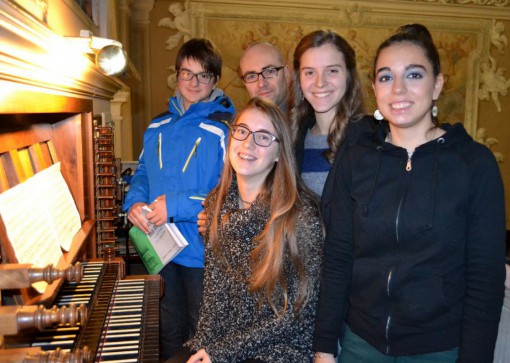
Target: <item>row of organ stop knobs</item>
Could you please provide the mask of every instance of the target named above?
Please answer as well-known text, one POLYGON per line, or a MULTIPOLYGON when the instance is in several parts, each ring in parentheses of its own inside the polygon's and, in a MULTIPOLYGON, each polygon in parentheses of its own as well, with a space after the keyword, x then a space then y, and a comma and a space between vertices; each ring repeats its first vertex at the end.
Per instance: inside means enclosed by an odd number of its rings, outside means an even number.
MULTIPOLYGON (((64 324, 68 326, 85 325, 87 320, 87 307, 81 303, 78 307, 72 303, 67 306, 46 308, 42 305, 22 305, 0 306, 0 336, 15 335, 26 329, 34 329, 43 330, 48 327, 64 324)), ((50 284, 59 278, 71 282, 80 282, 83 276, 83 266, 78 262, 73 266, 63 269, 58 269, 51 265, 41 268, 26 264, 8 264, 0 265, 0 290, 28 288, 34 283, 42 281, 50 284)), ((72 352, 64 351, 58 348, 52 351, 39 351, 35 353, 29 353, 17 350, 6 349, 1 352, 4 356, 9 357, 9 361, 19 361, 25 363, 83 363, 91 361, 90 351, 86 346, 72 352)))

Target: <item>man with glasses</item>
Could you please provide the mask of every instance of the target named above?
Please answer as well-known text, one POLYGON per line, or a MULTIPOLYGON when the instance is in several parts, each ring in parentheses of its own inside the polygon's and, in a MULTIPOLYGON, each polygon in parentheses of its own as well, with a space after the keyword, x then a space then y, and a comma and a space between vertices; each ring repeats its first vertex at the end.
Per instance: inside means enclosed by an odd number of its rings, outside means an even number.
MULTIPOLYGON (((240 63, 238 69, 239 76, 243 81, 250 97, 252 98, 257 96, 266 98, 272 101, 286 114, 288 110, 288 89, 291 77, 290 72, 284 62, 283 56, 278 48, 272 44, 267 42, 259 42, 251 45, 245 50, 240 59, 240 63)), ((205 233, 206 217, 203 211, 198 216, 198 229, 200 233, 205 233)))
POLYGON ((153 210, 146 215, 149 222, 158 226, 170 222, 174 223, 189 244, 159 272, 165 283, 164 295, 160 303, 160 334, 161 360, 166 360, 176 353, 189 338, 194 335, 203 291, 204 243, 196 228, 197 215, 202 208, 201 203, 217 183, 226 157, 226 147, 228 128, 235 111, 231 101, 217 86, 221 75, 222 59, 218 49, 207 39, 191 39, 180 48, 176 60, 178 87, 176 95, 170 99, 168 110, 151 121, 144 135, 144 148, 140 157, 138 167, 131 181, 123 208, 128 211, 128 218, 134 226, 149 234, 149 230, 141 209, 146 206, 153 210))
POLYGON ((245 85, 246 89, 251 97, 259 96, 272 100, 285 114, 288 109, 288 86, 291 78, 289 70, 285 63, 282 55, 278 48, 270 43, 261 42, 263 43, 256 43, 247 48, 241 57, 239 67, 239 74, 245 85))

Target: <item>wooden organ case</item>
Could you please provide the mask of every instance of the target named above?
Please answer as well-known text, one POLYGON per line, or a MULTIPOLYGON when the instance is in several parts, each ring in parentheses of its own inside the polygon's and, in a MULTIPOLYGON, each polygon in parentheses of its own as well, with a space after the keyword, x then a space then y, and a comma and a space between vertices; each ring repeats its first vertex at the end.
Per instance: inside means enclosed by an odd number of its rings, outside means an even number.
MULTIPOLYGON (((23 321, 10 329, 20 333, 9 335, 0 329, 0 362, 79 362, 115 360, 129 362, 155 362, 159 360, 159 302, 161 282, 158 276, 124 276, 124 264, 119 260, 98 261, 96 212, 97 190, 95 185, 97 158, 94 148, 93 108, 95 100, 108 101, 124 84, 119 81, 101 74, 90 59, 84 58, 89 63, 79 74, 61 73, 58 67, 45 68, 45 57, 50 58, 55 39, 63 41, 42 23, 8 1, 0 1, 0 42, 2 49, 0 60, 0 193, 10 189, 57 162, 78 210, 81 226, 68 251, 63 253, 53 270, 67 271, 77 265, 84 265, 82 282, 64 282, 63 272, 55 272, 43 293, 38 293, 25 281, 15 288, 2 289, 9 273, 16 272, 20 276, 29 276, 30 264, 20 264, 8 234, 8 230, 0 215, 0 312, 5 321, 7 312, 14 317, 29 314, 32 320, 43 313, 48 321, 60 322, 60 325, 22 331, 23 321), (80 307, 59 320, 57 310, 74 303, 86 305, 86 312, 80 307), (44 335, 55 337, 57 331, 65 331, 65 337, 48 341, 44 335), (74 325, 70 334, 68 320, 73 320, 74 325), (45 351, 58 352, 49 357, 45 351), (60 350, 71 353, 60 354, 60 350)), ((65 50, 60 49, 56 54, 65 58, 65 50)))

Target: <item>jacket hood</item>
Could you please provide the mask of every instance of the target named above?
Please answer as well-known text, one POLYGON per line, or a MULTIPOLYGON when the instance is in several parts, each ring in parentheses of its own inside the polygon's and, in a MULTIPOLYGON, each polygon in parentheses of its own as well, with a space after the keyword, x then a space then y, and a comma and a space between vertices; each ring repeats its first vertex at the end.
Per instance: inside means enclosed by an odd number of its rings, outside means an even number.
MULTIPOLYGON (((439 124, 439 127, 447 132, 439 138, 430 141, 417 147, 417 150, 425 148, 426 149, 430 148, 438 139, 444 139, 445 146, 450 146, 454 144, 473 141, 472 137, 467 133, 462 123, 451 124, 447 123, 439 124)), ((366 133, 362 139, 362 143, 366 145, 372 144, 372 147, 376 148, 380 146, 387 150, 394 148, 400 148, 385 142, 387 136, 389 132, 389 125, 387 121, 382 121, 379 126, 371 133, 366 133), (386 147, 383 146, 387 143, 386 147)))
POLYGON ((168 112, 181 116, 189 112, 196 113, 197 116, 207 117, 213 113, 235 114, 235 110, 233 105, 229 98, 224 94, 223 90, 216 88, 207 99, 190 105, 187 111, 184 107, 184 99, 180 92, 177 89, 175 97, 170 98, 168 112))

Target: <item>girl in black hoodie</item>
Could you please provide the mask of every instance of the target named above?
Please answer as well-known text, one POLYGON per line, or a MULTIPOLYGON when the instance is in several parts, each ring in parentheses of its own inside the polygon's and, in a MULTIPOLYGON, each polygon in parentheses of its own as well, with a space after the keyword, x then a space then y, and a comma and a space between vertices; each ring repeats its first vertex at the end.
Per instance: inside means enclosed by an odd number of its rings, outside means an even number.
POLYGON ((438 124, 436 103, 444 82, 440 69, 439 55, 428 30, 419 23, 402 27, 379 47, 374 64, 373 85, 378 108, 374 116, 381 121, 380 127, 369 136, 360 138, 333 167, 335 178, 331 194, 331 217, 328 221, 324 267, 315 334, 316 363, 334 362, 338 337, 345 331, 339 363, 432 362, 450 363, 459 362, 488 363, 492 361, 504 291, 505 267, 505 211, 502 180, 495 158, 487 148, 472 139, 461 124, 438 124))

